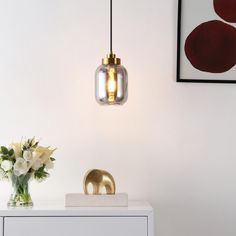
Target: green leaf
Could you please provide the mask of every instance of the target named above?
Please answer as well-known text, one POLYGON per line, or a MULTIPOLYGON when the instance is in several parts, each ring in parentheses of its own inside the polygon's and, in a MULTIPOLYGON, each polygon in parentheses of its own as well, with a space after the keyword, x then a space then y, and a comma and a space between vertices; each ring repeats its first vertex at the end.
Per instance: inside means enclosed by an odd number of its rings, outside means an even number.
POLYGON ((13 148, 12 150, 11 148, 8 153, 8 154, 10 157, 13 156, 14 152, 13 148))
POLYGON ((34 175, 36 179, 41 179, 45 178, 50 174, 48 173, 43 169, 45 169, 45 165, 43 165, 43 166, 39 168, 39 169, 35 171, 34 175))
POLYGON ((7 155, 2 155, 2 160, 9 160, 9 156, 7 155))
POLYGON ((51 161, 55 161, 56 159, 52 157, 51 158, 50 157, 51 161))
POLYGON ((5 146, 1 146, 1 150, 2 154, 7 155, 8 155, 8 150, 5 146))
POLYGON ((37 142, 31 147, 36 148, 38 146, 39 142, 37 142))

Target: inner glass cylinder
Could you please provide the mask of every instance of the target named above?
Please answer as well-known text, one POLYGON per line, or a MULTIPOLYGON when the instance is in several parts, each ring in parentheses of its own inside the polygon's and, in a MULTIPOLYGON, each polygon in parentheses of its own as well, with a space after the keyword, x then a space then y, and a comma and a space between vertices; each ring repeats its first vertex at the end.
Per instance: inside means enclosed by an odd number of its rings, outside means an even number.
POLYGON ((97 102, 102 105, 120 105, 124 104, 127 100, 128 95, 127 91, 128 85, 128 77, 126 69, 121 65, 117 65, 109 64, 107 65, 102 65, 97 68, 95 75, 95 94, 97 102))

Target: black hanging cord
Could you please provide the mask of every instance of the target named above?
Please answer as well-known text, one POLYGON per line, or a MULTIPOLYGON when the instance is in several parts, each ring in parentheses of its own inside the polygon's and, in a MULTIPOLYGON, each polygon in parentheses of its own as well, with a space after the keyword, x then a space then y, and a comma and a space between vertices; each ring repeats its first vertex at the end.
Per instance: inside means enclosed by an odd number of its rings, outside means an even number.
POLYGON ((110 54, 113 54, 112 49, 112 0, 110 0, 110 54))

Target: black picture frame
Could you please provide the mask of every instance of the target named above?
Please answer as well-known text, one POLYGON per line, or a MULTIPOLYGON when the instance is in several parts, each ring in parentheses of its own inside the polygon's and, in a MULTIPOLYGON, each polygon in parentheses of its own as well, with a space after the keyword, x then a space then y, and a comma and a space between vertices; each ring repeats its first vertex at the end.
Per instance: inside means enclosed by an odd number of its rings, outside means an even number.
POLYGON ((236 82, 236 73, 235 76, 235 80, 231 80, 217 79, 218 80, 210 79, 200 79, 194 78, 184 79, 180 77, 180 73, 181 55, 181 46, 180 48, 182 37, 181 39, 181 34, 182 24, 181 26, 182 20, 182 2, 185 1, 189 1, 187 0, 178 0, 178 10, 177 29, 177 61, 176 78, 176 82, 191 83, 210 83, 231 84, 235 84, 236 82))

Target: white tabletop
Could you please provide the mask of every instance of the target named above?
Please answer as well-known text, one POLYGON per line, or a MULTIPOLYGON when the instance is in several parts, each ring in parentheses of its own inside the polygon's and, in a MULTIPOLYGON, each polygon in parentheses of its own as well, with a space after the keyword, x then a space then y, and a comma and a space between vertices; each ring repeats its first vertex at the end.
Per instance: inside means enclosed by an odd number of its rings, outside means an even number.
POLYGON ((19 208, 9 209, 6 205, 4 206, 0 205, 0 217, 9 216, 114 216, 112 215, 119 216, 146 216, 152 213, 153 209, 149 203, 142 201, 129 201, 128 207, 69 207, 65 207, 63 202, 50 201, 48 202, 43 202, 39 204, 35 204, 34 208, 27 208, 17 207, 19 208))

